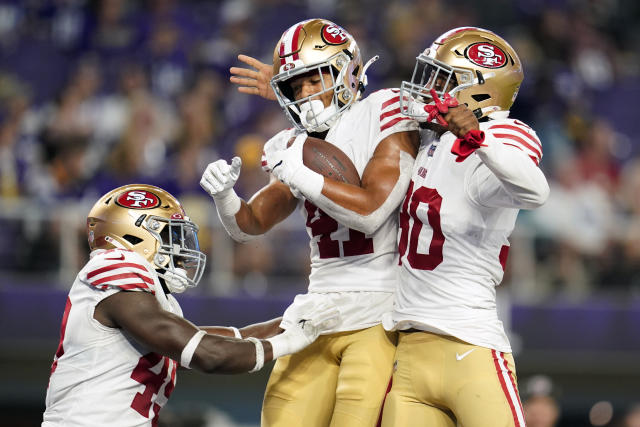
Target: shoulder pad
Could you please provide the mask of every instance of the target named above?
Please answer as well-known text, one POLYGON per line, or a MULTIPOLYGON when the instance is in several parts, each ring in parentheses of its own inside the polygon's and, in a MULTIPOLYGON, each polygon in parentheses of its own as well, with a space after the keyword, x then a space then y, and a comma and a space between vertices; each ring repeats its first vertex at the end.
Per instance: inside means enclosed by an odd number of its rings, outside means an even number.
POLYGON ((81 280, 90 286, 101 290, 114 289, 132 291, 139 291, 148 292, 155 294, 156 273, 146 260, 140 255, 134 252, 120 249, 114 249, 105 251, 94 256, 85 267, 81 273, 81 280))

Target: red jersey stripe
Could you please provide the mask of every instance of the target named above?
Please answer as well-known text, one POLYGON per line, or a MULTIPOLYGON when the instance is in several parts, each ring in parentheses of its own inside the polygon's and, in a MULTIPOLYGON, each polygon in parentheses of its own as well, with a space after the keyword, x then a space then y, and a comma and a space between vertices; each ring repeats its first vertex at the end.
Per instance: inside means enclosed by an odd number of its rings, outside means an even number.
POLYGON ((504 129, 509 130, 516 131, 530 139, 533 142, 542 150, 542 146, 539 140, 535 137, 523 129, 519 127, 510 125, 495 125, 488 128, 491 129, 504 129))
MULTIPOLYGON (((514 144, 507 143, 503 143, 503 145, 508 145, 517 148, 523 152, 522 147, 519 146, 514 144)), ((529 156, 534 162, 537 166, 539 164, 539 160, 537 157, 530 155, 529 156)))
POLYGON ((538 156, 539 159, 542 155, 541 151, 536 147, 535 147, 528 143, 523 139, 517 136, 510 134, 502 134, 494 133, 493 135, 497 138, 501 138, 510 139, 520 143, 520 144, 528 149, 538 156))
POLYGON ((390 99, 384 102, 381 107, 381 110, 383 110, 387 107, 394 104, 399 102, 400 98, 400 96, 396 96, 396 97, 390 99))
POLYGON ((92 271, 87 274, 88 279, 94 276, 102 273, 108 271, 120 268, 130 267, 139 269, 148 272, 148 271, 143 265, 135 263, 115 263, 92 271))
POLYGON ((382 125, 380 129, 381 132, 390 127, 403 120, 409 120, 412 118, 408 117, 397 117, 390 121, 385 124, 382 125))
POLYGON ((95 280, 89 283, 93 286, 101 285, 101 284, 119 280, 124 279, 132 278, 136 278, 140 279, 144 282, 151 284, 153 284, 153 280, 145 276, 138 273, 122 273, 120 274, 112 275, 95 280))
POLYGON ((400 113, 401 112, 400 108, 398 108, 382 113, 380 116, 380 121, 387 117, 394 116, 400 113))

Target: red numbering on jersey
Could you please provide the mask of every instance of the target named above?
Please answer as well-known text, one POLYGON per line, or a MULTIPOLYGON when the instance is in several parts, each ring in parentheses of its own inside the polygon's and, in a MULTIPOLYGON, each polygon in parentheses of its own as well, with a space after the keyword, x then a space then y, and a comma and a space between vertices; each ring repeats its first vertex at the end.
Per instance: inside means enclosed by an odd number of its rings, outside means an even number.
MULTIPOLYGON (((146 389, 141 393, 137 393, 130 406, 141 415, 148 418, 151 407, 161 388, 164 384, 164 396, 168 399, 175 385, 176 368, 177 366, 176 362, 169 358, 156 353, 148 353, 139 359, 138 363, 131 375, 132 379, 144 385, 146 389), (170 377, 168 374, 171 369, 170 377)), ((158 416, 161 406, 154 402, 153 406, 154 417, 152 425, 156 425, 158 416)))
POLYGON ((61 325, 60 334, 60 339, 58 347, 56 351, 54 360, 52 364, 50 374, 52 375, 55 371, 57 367, 58 360, 64 353, 63 343, 65 335, 68 318, 70 311, 72 305, 70 299, 67 297, 66 303, 61 325))
POLYGON ((414 192, 414 182, 412 181, 408 189, 400 214, 400 227, 401 231, 399 245, 400 265, 408 247, 407 261, 412 268, 422 270, 433 270, 443 261, 443 247, 445 238, 441 228, 440 217, 440 211, 442 199, 437 190, 425 187, 420 187, 414 192), (433 231, 428 254, 418 253, 418 245, 423 222, 418 216, 418 209, 421 204, 428 204, 427 217, 428 223, 433 231), (410 218, 414 219, 411 227, 410 218))
POLYGON ((340 257, 340 246, 342 243, 343 256, 352 256, 370 254, 374 251, 372 238, 367 238, 365 234, 357 230, 349 229, 349 240, 342 242, 331 238, 331 233, 338 231, 339 223, 329 216, 309 201, 305 201, 304 205, 307 212, 306 226, 310 228, 313 236, 321 236, 317 243, 319 254, 321 259, 340 257))

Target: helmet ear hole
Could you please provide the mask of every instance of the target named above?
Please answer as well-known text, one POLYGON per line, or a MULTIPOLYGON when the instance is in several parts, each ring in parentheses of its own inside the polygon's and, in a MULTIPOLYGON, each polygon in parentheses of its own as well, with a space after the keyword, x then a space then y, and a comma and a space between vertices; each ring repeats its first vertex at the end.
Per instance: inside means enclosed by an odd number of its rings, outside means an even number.
POLYGON ((470 96, 477 102, 481 102, 491 98, 492 97, 488 94, 475 94, 470 96))
POLYGON ((133 245, 135 245, 143 241, 143 239, 139 238, 139 237, 128 234, 127 234, 123 236, 123 238, 133 245))

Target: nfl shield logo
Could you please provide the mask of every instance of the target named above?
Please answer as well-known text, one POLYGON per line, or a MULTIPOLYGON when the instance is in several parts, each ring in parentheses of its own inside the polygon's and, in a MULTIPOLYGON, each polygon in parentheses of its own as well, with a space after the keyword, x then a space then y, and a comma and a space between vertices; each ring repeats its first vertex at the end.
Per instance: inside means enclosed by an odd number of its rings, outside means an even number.
POLYGON ((427 152, 428 157, 433 157, 436 147, 436 145, 432 143, 428 150, 428 154, 427 152))

